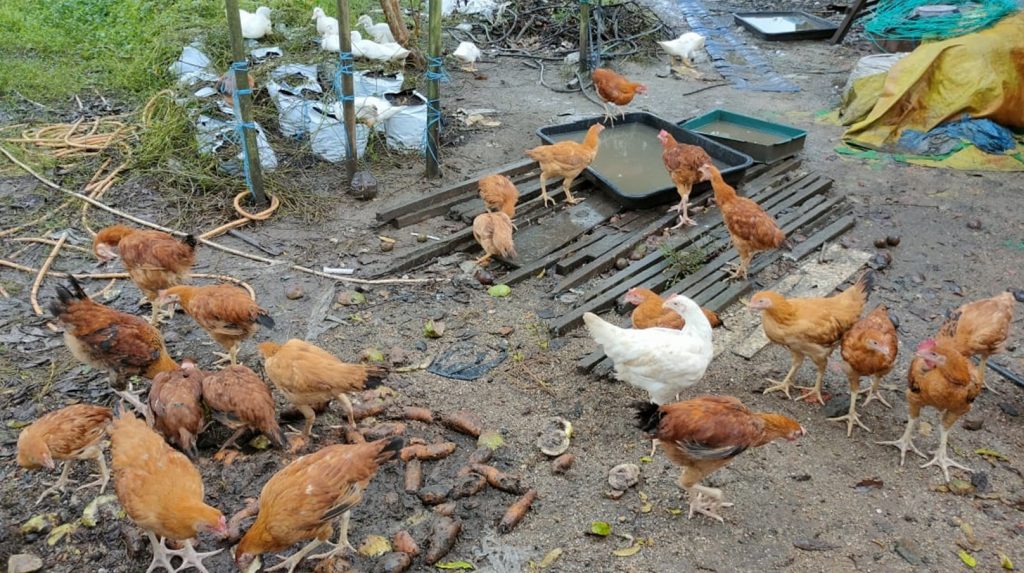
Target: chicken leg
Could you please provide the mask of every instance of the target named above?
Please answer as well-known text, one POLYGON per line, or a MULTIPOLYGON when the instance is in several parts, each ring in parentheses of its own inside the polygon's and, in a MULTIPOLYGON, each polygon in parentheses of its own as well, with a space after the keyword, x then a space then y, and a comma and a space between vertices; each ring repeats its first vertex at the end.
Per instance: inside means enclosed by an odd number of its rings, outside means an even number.
POLYGON ((793 377, 804 361, 804 355, 800 353, 791 350, 792 358, 791 367, 781 383, 771 379, 766 380, 775 385, 765 389, 762 394, 778 391, 783 391, 788 399, 792 399, 790 392, 791 382, 793 377))
POLYGON ((490 254, 486 254, 476 259, 476 264, 482 267, 487 267, 492 257, 490 254))
POLYGON ((44 498, 53 493, 63 492, 68 482, 68 476, 70 469, 73 460, 67 460, 62 463, 64 464, 59 479, 41 494, 35 503, 38 505, 44 498))
POLYGON ((870 387, 860 392, 866 392, 868 395, 861 407, 866 407, 873 399, 877 399, 884 405, 889 408, 893 407, 888 403, 879 391, 880 389, 891 390, 899 390, 899 387, 895 385, 881 385, 881 376, 872 376, 872 383, 870 387))
POLYGON ((163 538, 159 538, 151 532, 147 531, 153 551, 153 559, 145 573, 150 573, 160 567, 172 572, 181 571, 190 567, 194 568, 201 573, 209 573, 201 559, 220 553, 224 549, 220 549, 210 552, 196 552, 190 539, 185 540, 183 549, 168 549, 163 538), (174 556, 181 558, 182 562, 176 567, 171 563, 174 556))
POLYGON ((229 349, 227 353, 213 352, 214 355, 220 357, 214 363, 215 365, 222 364, 226 362, 233 366, 238 364, 237 355, 240 347, 240 343, 234 343, 229 349))
POLYGON ((817 374, 815 383, 812 387, 796 386, 794 388, 806 391, 799 398, 799 400, 805 400, 810 397, 815 397, 820 404, 824 406, 825 402, 821 391, 823 383, 823 380, 827 366, 828 355, 821 357, 811 356, 817 368, 817 374))
POLYGON ((98 464, 100 471, 100 475, 98 479, 80 486, 75 490, 77 491, 89 487, 100 485, 99 494, 103 493, 107 484, 109 481, 110 475, 106 465, 102 449, 99 445, 95 445, 82 451, 80 455, 80 459, 94 459, 98 464))
POLYGON ((727 278, 729 280, 746 280, 748 277, 748 271, 753 255, 748 251, 737 249, 740 259, 739 264, 734 264, 734 268, 727 278))
POLYGON ((350 543, 348 539, 348 530, 350 518, 350 511, 345 511, 339 519, 339 529, 338 542, 334 544, 327 543, 333 546, 331 550, 327 552, 309 557, 309 559, 325 559, 349 550, 355 552, 355 548, 350 543))
POLYGON ((959 416, 953 415, 947 411, 942 415, 942 423, 939 429, 940 437, 938 448, 933 452, 934 456, 931 460, 919 467, 924 468, 935 465, 941 468, 947 483, 950 481, 949 470, 950 467, 955 467, 973 474, 973 470, 952 460, 946 453, 949 433, 951 428, 959 416))
POLYGON ((875 443, 879 445, 890 445, 898 448, 901 452, 900 463, 901 468, 904 465, 906 452, 909 449, 923 458, 926 458, 925 454, 919 451, 913 443, 912 437, 912 433, 917 421, 917 415, 909 415, 907 423, 904 433, 899 440, 891 441, 880 441, 875 443))
POLYGON ((549 200, 553 206, 557 203, 548 196, 546 189, 546 174, 542 171, 539 177, 540 181, 541 191, 541 196, 544 206, 547 207, 549 200))
POLYGON ((305 419, 305 422, 303 430, 301 434, 303 438, 316 437, 311 434, 311 430, 313 426, 316 415, 314 410, 308 405, 302 404, 304 405, 296 405, 297 409, 302 413, 305 419))
POLYGON ((697 223, 688 216, 688 209, 689 203, 688 199, 689 195, 692 190, 692 186, 680 184, 677 187, 677 191, 681 199, 680 203, 668 209, 667 213, 675 211, 680 213, 677 224, 670 228, 674 230, 685 225, 692 226, 697 223))
POLYGON ((871 430, 861 422, 857 414, 856 407, 856 403, 859 392, 859 376, 851 376, 850 383, 850 403, 848 413, 843 416, 829 418, 829 420, 836 421, 841 421, 846 420, 848 423, 847 437, 852 436, 852 429, 855 424, 867 431, 871 433, 871 430))
POLYGON ((724 524, 724 519, 715 511, 720 508, 733 506, 733 503, 722 502, 723 494, 720 489, 707 487, 698 485, 694 485, 693 487, 687 490, 691 500, 689 509, 688 518, 692 518, 695 512, 713 518, 724 524))
POLYGON ((309 553, 323 542, 319 539, 314 538, 304 547, 293 555, 274 566, 265 569, 266 572, 287 569, 287 573, 292 573, 305 557, 309 553))
POLYGON ((572 195, 570 187, 575 178, 565 178, 563 181, 563 187, 566 198, 565 197, 565 202, 571 205, 576 205, 584 200, 580 198, 576 198, 572 195))

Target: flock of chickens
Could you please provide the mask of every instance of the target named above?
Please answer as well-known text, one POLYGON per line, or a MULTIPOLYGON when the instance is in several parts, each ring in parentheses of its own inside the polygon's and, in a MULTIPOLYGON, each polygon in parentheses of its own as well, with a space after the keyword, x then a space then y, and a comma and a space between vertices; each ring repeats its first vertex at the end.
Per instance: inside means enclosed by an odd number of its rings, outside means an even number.
POLYGON ((381 464, 395 458, 404 445, 400 438, 327 446, 292 461, 264 484, 257 506, 239 512, 229 525, 221 511, 204 503, 203 479, 195 465, 197 436, 207 427, 206 413, 235 432, 220 449, 231 445, 248 430, 260 432, 277 448, 301 449, 312 432, 316 408, 336 399, 342 404, 351 428, 356 426, 347 393, 377 387, 388 373, 378 366, 345 363, 321 348, 298 339, 258 344, 266 375, 283 396, 302 413, 306 421, 302 433, 289 439, 278 425, 274 398, 263 378, 236 360, 239 346, 262 326, 273 328, 274 321, 243 288, 231 285, 192 286, 184 284, 195 259, 196 239, 118 225, 99 231, 92 247, 100 261, 118 257, 153 309, 150 321, 110 308, 91 299, 72 276, 66 286, 58 286, 49 310, 63 329, 65 343, 76 359, 108 374, 113 391, 146 417, 144 422, 132 413, 89 404, 77 404, 48 413, 24 429, 18 439, 17 463, 26 469, 54 468, 58 461, 65 464, 59 480, 38 498, 65 489, 72 461, 94 459, 100 468, 100 479, 83 487, 98 485, 102 493, 110 477, 102 450, 102 442, 109 434, 115 492, 126 512, 149 536, 154 556, 149 570, 160 567, 174 572, 190 566, 206 572, 201 559, 214 553, 196 553, 191 540, 204 531, 237 542, 234 558, 242 571, 257 571, 261 553, 284 550, 304 540, 309 545, 274 568, 293 570, 308 552, 333 536, 333 524, 340 521, 339 542, 325 556, 348 550, 347 530, 348 514, 381 464), (158 324, 172 313, 176 303, 228 353, 219 355, 231 365, 214 372, 203 372, 187 357, 178 364, 168 355, 158 324), (134 377, 153 380, 145 404, 130 387, 134 377), (256 512, 256 520, 242 537, 238 530, 241 519, 256 512), (182 559, 173 567, 171 557, 182 559))

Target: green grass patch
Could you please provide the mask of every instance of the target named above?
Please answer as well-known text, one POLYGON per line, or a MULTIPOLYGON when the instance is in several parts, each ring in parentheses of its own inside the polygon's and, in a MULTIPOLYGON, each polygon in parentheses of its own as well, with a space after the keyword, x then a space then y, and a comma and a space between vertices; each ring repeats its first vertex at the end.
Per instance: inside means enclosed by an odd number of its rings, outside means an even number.
MULTIPOLYGON (((23 96, 42 103, 64 102, 74 95, 87 93, 93 90, 138 104, 173 81, 167 69, 185 45, 196 39, 203 43, 209 56, 222 67, 229 59, 229 43, 223 3, 209 0, 3 0, 0 5, 0 68, 0 98, 23 96)), ((312 41, 315 31, 309 19, 314 6, 319 5, 330 15, 336 12, 335 4, 327 0, 293 0, 283 7, 272 0, 266 2, 274 11, 275 36, 260 45, 277 44, 287 51, 316 49, 312 41)), ((353 18, 368 10, 375 13, 379 6, 373 0, 351 0, 353 18)), ((247 0, 240 7, 252 11, 258 3, 247 0)))

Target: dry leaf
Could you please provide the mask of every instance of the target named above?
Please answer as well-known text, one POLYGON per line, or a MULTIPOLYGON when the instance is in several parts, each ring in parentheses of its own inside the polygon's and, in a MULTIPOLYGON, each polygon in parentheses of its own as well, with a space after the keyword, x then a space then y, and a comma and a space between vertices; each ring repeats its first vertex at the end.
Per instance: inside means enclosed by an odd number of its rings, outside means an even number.
POLYGON ((563 551, 561 548, 555 548, 546 553, 544 557, 537 566, 538 568, 543 569, 551 565, 562 555, 563 551))

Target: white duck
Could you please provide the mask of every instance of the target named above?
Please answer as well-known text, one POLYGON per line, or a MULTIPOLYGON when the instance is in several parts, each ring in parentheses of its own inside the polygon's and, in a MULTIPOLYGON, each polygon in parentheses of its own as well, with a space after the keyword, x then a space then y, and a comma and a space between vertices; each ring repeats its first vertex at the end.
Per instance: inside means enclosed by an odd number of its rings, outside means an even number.
POLYGON ((694 32, 688 32, 671 41, 658 41, 658 43, 671 58, 672 62, 671 69, 681 75, 688 73, 699 77, 699 72, 694 68, 693 63, 694 56, 700 51, 704 49, 705 37, 694 32), (677 60, 681 60, 682 68, 676 64, 677 60))
POLYGON ((472 42, 462 41, 452 53, 454 57, 464 64, 461 68, 463 71, 472 72, 476 71, 475 63, 481 55, 481 50, 472 42))
POLYGON ((270 18, 271 12, 271 8, 264 6, 260 6, 253 14, 243 9, 239 9, 239 14, 243 38, 252 39, 259 39, 271 33, 272 27, 270 18))
POLYGON ((316 29, 318 34, 322 37, 327 36, 332 34, 336 36, 339 34, 339 24, 337 19, 326 15, 323 9, 319 7, 314 7, 311 19, 316 21, 316 29))
POLYGON ((368 35, 372 37, 375 42, 382 43, 394 43, 395 39, 390 29, 390 25, 385 22, 374 24, 370 16, 363 14, 357 20, 357 24, 362 26, 368 35))
POLYGON ((351 39, 353 57, 383 62, 392 61, 402 61, 409 55, 410 51, 399 44, 394 42, 380 43, 370 40, 363 39, 361 35, 356 31, 351 31, 350 35, 351 39))
POLYGON ((336 53, 340 51, 340 38, 338 32, 333 34, 326 34, 321 37, 321 49, 325 51, 336 53))

